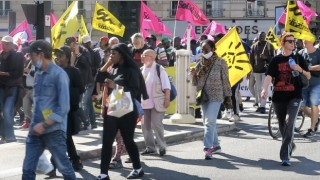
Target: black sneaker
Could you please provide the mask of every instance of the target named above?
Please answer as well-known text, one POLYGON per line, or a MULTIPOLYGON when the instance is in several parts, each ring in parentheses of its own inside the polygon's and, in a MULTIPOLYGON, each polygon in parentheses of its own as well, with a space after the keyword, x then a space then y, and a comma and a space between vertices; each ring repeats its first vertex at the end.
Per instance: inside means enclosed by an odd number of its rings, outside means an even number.
POLYGON ((245 101, 247 102, 250 101, 250 97, 246 97, 245 101))
POLYGON ((82 160, 74 160, 73 162, 72 160, 72 165, 74 170, 77 172, 83 169, 83 165, 81 161, 82 160))
POLYGON ((291 166, 291 164, 289 160, 282 160, 282 161, 281 165, 284 166, 291 166))
POLYGON ((144 171, 141 169, 139 173, 137 170, 130 171, 132 172, 127 176, 127 179, 136 179, 142 177, 144 175, 144 171))
POLYGON ((266 112, 266 111, 265 107, 260 107, 260 111, 258 111, 262 114, 265 114, 266 112))
POLYGON ((311 129, 308 129, 307 133, 305 134, 304 135, 305 139, 306 138, 314 137, 316 134, 316 132, 311 129))
POLYGON ((243 112, 244 108, 243 109, 243 104, 239 104, 239 108, 240 112, 243 112))
POLYGON ((164 156, 166 153, 166 149, 160 149, 159 151, 159 155, 162 156, 164 156))
POLYGON ((147 149, 145 149, 142 153, 141 151, 141 155, 145 155, 154 154, 157 152, 147 149))
POLYGON ((255 112, 260 112, 261 108, 262 107, 258 107, 255 112))
POLYGON ((103 179, 101 175, 100 174, 97 178, 97 180, 110 180, 110 179, 108 175, 105 177, 103 179))

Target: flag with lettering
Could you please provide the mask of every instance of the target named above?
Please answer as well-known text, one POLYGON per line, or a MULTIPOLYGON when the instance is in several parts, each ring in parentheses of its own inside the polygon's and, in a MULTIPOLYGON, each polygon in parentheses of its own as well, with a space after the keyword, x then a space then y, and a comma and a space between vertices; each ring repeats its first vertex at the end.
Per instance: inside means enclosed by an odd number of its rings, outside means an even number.
POLYGON ((66 38, 72 36, 77 32, 79 28, 77 16, 78 12, 78 1, 73 1, 54 26, 52 27, 51 32, 52 44, 53 48, 58 48, 65 44, 64 43, 64 42, 66 38))
POLYGON ((225 27, 221 24, 214 21, 213 20, 205 30, 203 33, 205 35, 214 35, 219 33, 226 34, 226 32, 225 27))
POLYGON ((10 31, 9 37, 10 35, 13 39, 13 43, 17 45, 18 47, 19 50, 22 44, 25 42, 33 40, 32 39, 32 34, 29 26, 27 20, 23 20, 11 33, 10 31))
POLYGON ((195 41, 197 38, 197 34, 196 36, 195 30, 192 25, 188 24, 188 26, 183 35, 183 37, 181 41, 181 43, 186 43, 187 41, 187 30, 190 29, 190 40, 194 39, 195 41))
POLYGON ((96 2, 93 18, 92 23, 92 28, 93 28, 100 31, 116 35, 123 37, 125 30, 125 26, 112 14, 100 4, 96 2))
POLYGON ((293 0, 289 1, 288 0, 287 7, 285 29, 286 32, 291 32, 294 36, 295 38, 309 41, 314 42, 315 42, 315 37, 310 30, 305 19, 304 18, 300 10, 297 5, 296 1, 291 1, 293 0))
POLYGON ((161 33, 162 29, 162 25, 160 24, 158 19, 159 19, 147 5, 143 2, 141 2, 140 20, 140 24, 141 29, 145 29, 152 30, 157 33, 161 33))
POLYGON ((195 25, 205 25, 209 23, 210 22, 209 20, 203 12, 190 0, 180 0, 178 2, 176 14, 176 19, 189 22, 195 25))
POLYGON ((272 44, 275 50, 279 49, 280 47, 280 41, 279 39, 274 32, 273 28, 271 27, 270 27, 268 32, 266 36, 266 41, 267 41, 271 44, 272 44))
POLYGON ((82 36, 85 35, 89 35, 88 30, 87 30, 85 22, 83 17, 81 14, 80 22, 79 33, 78 38, 78 42, 81 43, 82 41, 82 36))
POLYGON ((217 55, 226 61, 229 71, 229 79, 231 86, 235 85, 238 82, 252 70, 251 64, 250 64, 248 56, 244 48, 238 33, 235 26, 230 31, 217 42, 216 47, 216 51, 217 55))
MULTIPOLYGON (((296 1, 297 5, 298 6, 300 10, 302 15, 306 21, 308 25, 310 24, 312 17, 315 17, 319 15, 313 10, 304 4, 304 2, 300 1, 296 1)), ((284 11, 280 17, 279 20, 280 23, 285 24, 286 18, 286 10, 284 10, 284 11)))

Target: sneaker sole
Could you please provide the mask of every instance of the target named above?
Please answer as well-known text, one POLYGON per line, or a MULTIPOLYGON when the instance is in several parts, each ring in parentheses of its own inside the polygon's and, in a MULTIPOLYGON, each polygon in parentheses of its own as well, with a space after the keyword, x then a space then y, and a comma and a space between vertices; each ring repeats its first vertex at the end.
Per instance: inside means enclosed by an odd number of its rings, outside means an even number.
POLYGON ((213 151, 212 154, 218 154, 222 153, 222 152, 221 148, 220 150, 213 151))

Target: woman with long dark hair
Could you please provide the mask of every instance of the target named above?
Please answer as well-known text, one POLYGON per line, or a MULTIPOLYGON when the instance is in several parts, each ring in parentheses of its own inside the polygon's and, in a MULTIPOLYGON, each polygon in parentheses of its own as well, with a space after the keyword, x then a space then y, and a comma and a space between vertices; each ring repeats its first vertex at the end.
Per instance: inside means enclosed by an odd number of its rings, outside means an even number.
MULTIPOLYGON (((134 111, 131 112, 119 118, 107 115, 107 113, 104 113, 103 133, 103 137, 100 168, 101 172, 97 179, 101 179, 106 180, 110 179, 108 175, 109 164, 111 159, 112 153, 112 147, 117 131, 120 130, 125 145, 128 153, 132 161, 133 165, 133 171, 126 177, 129 179, 133 179, 137 178, 142 177, 144 173, 141 166, 139 154, 137 146, 134 140, 134 133, 136 125, 136 121, 138 117, 137 107, 134 104, 134 111)), ((108 77, 105 81, 108 87, 110 92, 118 85, 123 86, 125 91, 130 91, 133 103, 135 99, 140 101, 142 95, 144 99, 148 99, 148 96, 144 80, 140 70, 134 62, 131 54, 129 49, 126 44, 121 43, 116 45, 112 46, 111 50, 111 54, 109 58, 113 65, 108 77)), ((102 107, 106 110, 103 112, 107 112, 106 107, 102 107)))

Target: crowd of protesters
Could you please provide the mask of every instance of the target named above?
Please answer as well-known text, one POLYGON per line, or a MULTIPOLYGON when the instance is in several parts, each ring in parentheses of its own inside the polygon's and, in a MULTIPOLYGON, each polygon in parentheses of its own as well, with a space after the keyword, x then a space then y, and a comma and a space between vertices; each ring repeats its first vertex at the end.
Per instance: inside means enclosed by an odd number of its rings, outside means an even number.
MULTIPOLYGON (((134 141, 134 132, 137 122, 141 122, 146 148, 140 155, 158 154, 163 157, 166 153, 166 143, 164 137, 164 128, 162 122, 166 110, 170 104, 170 81, 164 67, 175 66, 176 50, 186 49, 179 36, 172 39, 165 37, 159 41, 157 37, 153 35, 144 38, 139 32, 132 35, 130 44, 121 43, 117 37, 100 37, 97 47, 94 47, 90 36, 84 34, 79 45, 77 37, 68 37, 65 41, 65 45, 56 49, 52 49, 51 45, 45 41, 41 40, 23 44, 19 50, 13 43, 12 37, 6 35, 1 39, 3 50, 0 55, 0 127, 1 143, 16 142, 14 131, 14 116, 19 112, 21 129, 29 129, 26 146, 26 155, 23 167, 23 179, 34 179, 37 162, 46 147, 52 154, 51 161, 55 168, 47 175, 54 176, 56 167, 68 179, 75 179, 74 171, 81 171, 83 165, 77 153, 72 137, 80 131, 97 128, 96 115, 93 105, 93 99, 101 104, 101 115, 104 119, 100 171, 99 179, 109 179, 108 169, 123 167, 121 157, 125 147, 130 157, 125 162, 133 163, 133 171, 128 175, 127 179, 135 179, 144 175, 140 161, 138 149, 134 141), (118 85, 130 92, 134 103, 134 110, 119 118, 107 115, 108 105, 106 100, 111 91, 118 85), (116 151, 112 159, 112 144, 116 139, 116 151), (154 130, 158 149, 158 153, 154 138, 154 130)), ((292 128, 298 111, 300 107, 305 114, 311 118, 311 127, 304 136, 308 138, 315 136, 319 123, 320 73, 320 51, 312 42, 295 40, 291 34, 284 34, 281 39, 281 49, 276 52, 272 45, 266 41, 266 35, 262 31, 250 47, 246 42, 242 41, 253 69, 248 75, 249 89, 255 99, 256 113, 266 114, 267 91, 268 85, 272 82, 275 87, 272 98, 278 119, 283 140, 280 152, 280 157, 283 165, 290 165, 290 156, 294 148, 292 128), (293 81, 291 71, 297 71, 311 78, 308 89, 302 89, 294 83, 285 80, 283 73, 293 81), (287 62, 289 57, 297 57, 302 60, 295 66, 289 66, 287 62), (280 81, 286 81, 284 85, 280 85, 280 81), (284 120, 288 113, 289 121, 284 120), (283 66, 281 72, 278 66, 283 66)), ((239 93, 240 81, 231 88, 228 78, 228 69, 225 61, 215 54, 215 44, 224 34, 217 34, 213 42, 204 35, 198 40, 191 40, 191 48, 192 54, 189 60, 197 62, 197 66, 191 70, 193 83, 198 89, 206 92, 208 101, 201 103, 202 117, 205 131, 203 148, 205 159, 212 159, 212 154, 222 152, 216 129, 216 119, 220 118, 232 121, 238 121, 243 107, 239 93)))

